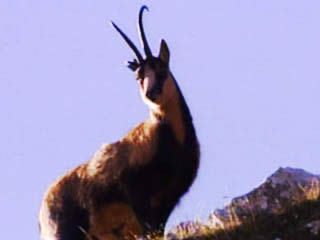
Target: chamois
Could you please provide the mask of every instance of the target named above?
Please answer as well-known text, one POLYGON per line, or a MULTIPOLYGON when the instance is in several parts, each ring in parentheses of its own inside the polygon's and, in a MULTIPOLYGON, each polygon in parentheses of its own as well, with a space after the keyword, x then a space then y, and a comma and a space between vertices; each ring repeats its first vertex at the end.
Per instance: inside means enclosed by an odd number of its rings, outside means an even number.
POLYGON ((111 21, 112 25, 123 38, 133 51, 137 58, 132 61, 128 62, 128 67, 135 72, 141 96, 149 109, 149 118, 129 132, 124 138, 112 144, 102 146, 89 161, 68 172, 49 187, 41 205, 39 216, 41 234, 42 240, 115 240, 134 239, 156 231, 163 233, 165 224, 170 214, 183 194, 187 192, 196 175, 199 163, 199 146, 190 113, 183 96, 174 78, 169 69, 169 50, 165 41, 162 39, 158 58, 153 56, 146 39, 142 22, 143 11, 148 7, 142 6, 140 10, 138 23, 140 36, 146 57, 144 58, 129 38, 111 21))

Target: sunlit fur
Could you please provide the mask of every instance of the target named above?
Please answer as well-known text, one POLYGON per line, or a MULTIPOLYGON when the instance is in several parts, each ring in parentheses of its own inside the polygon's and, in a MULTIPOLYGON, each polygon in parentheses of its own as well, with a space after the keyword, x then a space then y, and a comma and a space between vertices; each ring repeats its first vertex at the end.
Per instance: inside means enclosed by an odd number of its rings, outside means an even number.
POLYGON ((164 226, 170 214, 183 194, 187 192, 195 177, 199 162, 199 147, 189 110, 178 86, 169 69, 169 51, 164 41, 162 40, 159 57, 148 59, 136 69, 135 73, 142 98, 149 108, 149 118, 134 128, 123 138, 115 143, 102 145, 91 160, 81 165, 67 173, 50 186, 46 193, 41 206, 39 217, 42 240, 115 240, 134 239, 154 231, 163 232, 164 226))
POLYGON ((155 101, 151 101, 146 95, 146 92, 156 84, 155 75, 151 68, 146 67, 144 79, 138 79, 141 85, 140 90, 140 94, 144 102, 148 105, 150 112, 150 119, 156 121, 160 118, 166 119, 170 124, 174 131, 174 133, 178 140, 182 143, 184 138, 184 123, 182 119, 182 113, 179 104, 179 93, 174 81, 170 72, 168 78, 164 82, 163 87, 162 94, 156 97, 155 101))

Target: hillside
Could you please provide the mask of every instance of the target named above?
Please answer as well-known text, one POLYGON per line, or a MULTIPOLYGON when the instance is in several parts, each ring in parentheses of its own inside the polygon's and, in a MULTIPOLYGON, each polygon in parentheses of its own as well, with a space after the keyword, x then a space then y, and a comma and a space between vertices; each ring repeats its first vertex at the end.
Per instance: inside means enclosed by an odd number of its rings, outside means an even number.
POLYGON ((185 222, 171 229, 167 234, 166 239, 171 240, 252 240, 320 240, 320 176, 312 174, 300 169, 286 168, 280 168, 263 183, 257 188, 242 196, 235 198, 222 209, 218 209, 212 212, 205 223, 197 222, 185 222))

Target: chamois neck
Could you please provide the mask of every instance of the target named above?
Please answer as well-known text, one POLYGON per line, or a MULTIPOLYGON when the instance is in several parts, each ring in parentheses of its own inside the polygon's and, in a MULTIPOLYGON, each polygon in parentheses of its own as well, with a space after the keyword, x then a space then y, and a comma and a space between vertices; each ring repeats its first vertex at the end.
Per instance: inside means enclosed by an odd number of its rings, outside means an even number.
POLYGON ((187 131, 189 131, 191 126, 192 132, 193 130, 192 118, 188 107, 177 83, 172 75, 170 75, 174 84, 174 92, 164 105, 158 108, 154 109, 155 108, 150 109, 150 120, 158 122, 164 122, 168 123, 171 127, 178 141, 182 144, 185 142, 186 135, 187 131))

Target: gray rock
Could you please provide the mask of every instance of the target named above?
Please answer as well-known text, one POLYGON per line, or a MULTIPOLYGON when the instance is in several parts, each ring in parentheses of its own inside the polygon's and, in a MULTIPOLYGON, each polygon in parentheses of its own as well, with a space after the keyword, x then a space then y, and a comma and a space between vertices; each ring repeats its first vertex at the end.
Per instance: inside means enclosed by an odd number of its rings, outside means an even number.
MULTIPOLYGON (((193 222, 191 221, 180 224, 169 231, 166 238, 171 240, 186 239, 208 239, 203 236, 215 236, 216 232, 222 231, 226 238, 221 237, 213 238, 209 237, 209 239, 248 239, 237 235, 233 238, 229 238, 229 234, 233 234, 235 228, 246 224, 256 229, 257 224, 256 220, 264 216, 270 216, 271 226, 277 227, 279 226, 277 222, 272 222, 272 216, 280 216, 288 213, 288 209, 293 209, 302 204, 308 202, 307 200, 320 200, 320 175, 315 175, 307 172, 301 169, 287 168, 279 168, 274 174, 269 177, 258 187, 252 191, 242 196, 232 199, 231 202, 221 209, 217 209, 209 215, 208 223, 204 224, 197 221, 193 222)), ((318 239, 320 234, 320 214, 318 211, 319 207, 308 209, 308 216, 296 216, 296 212, 290 212, 289 218, 295 222, 295 219, 303 219, 298 228, 292 226, 298 235, 293 234, 294 238, 290 239, 312 239, 318 239), (317 212, 313 214, 314 210, 317 212)), ((283 240, 281 236, 274 235, 259 231, 252 235, 250 239, 259 240, 257 239, 283 240)), ((283 235, 284 230, 280 226, 280 230, 272 229, 283 235)), ((288 220, 283 218, 284 226, 288 220)), ((292 236, 292 230, 288 229, 289 232, 292 236)), ((278 223, 283 226, 283 222, 278 223)), ((265 225, 265 221, 261 224, 265 225)))
POLYGON ((212 225, 223 229, 236 226, 253 219, 262 214, 280 214, 290 207, 298 204, 306 200, 310 200, 318 198, 320 195, 320 176, 309 173, 301 169, 285 168, 280 168, 261 185, 252 191, 240 197, 235 198, 224 208, 215 210, 209 217, 210 225, 212 225))

